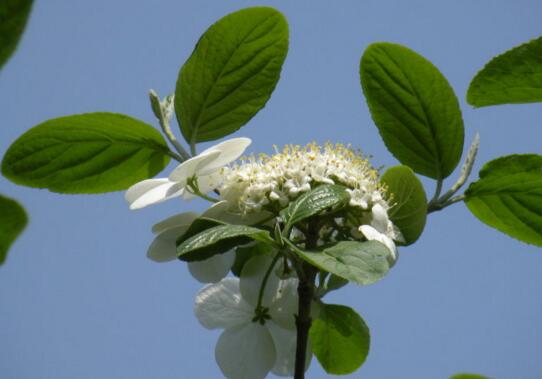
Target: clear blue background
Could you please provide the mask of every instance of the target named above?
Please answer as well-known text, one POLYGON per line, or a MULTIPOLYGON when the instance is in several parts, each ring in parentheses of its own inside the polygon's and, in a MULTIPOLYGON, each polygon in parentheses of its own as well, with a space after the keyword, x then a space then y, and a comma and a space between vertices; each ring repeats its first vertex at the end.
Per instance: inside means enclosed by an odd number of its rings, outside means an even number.
MULTIPOLYGON (((447 76, 462 104, 468 145, 477 130, 483 139, 475 171, 486 161, 510 153, 542 152, 542 109, 540 104, 492 107, 474 110, 464 102, 469 79, 493 56, 541 34, 542 3, 538 0, 436 1, 365 0, 347 1, 213 1, 37 0, 18 52, 0 73, 0 155, 25 130, 47 119, 70 114, 97 111, 121 112, 156 124, 148 105, 147 90, 153 88, 163 95, 173 92, 177 74, 201 34, 213 21, 241 7, 263 4, 275 6, 287 16, 290 26, 290 51, 278 86, 266 108, 236 135, 253 138, 252 152, 270 152, 272 144, 334 141, 354 144, 373 157, 374 165, 395 165, 395 159, 387 152, 371 120, 359 86, 358 63, 363 50, 375 40, 405 44, 430 59, 447 76)), ((31 222, 0 271, 0 375, 3 379, 120 378, 221 378, 212 353, 219 333, 203 330, 192 313, 193 298, 199 287, 181 263, 157 264, 145 259, 152 224, 178 211, 201 210, 205 203, 172 201, 137 212, 129 211, 121 192, 94 196, 69 196, 16 186, 1 178, 0 192, 19 199, 30 212, 31 222)), ((542 251, 502 235, 477 221, 461 203, 430 216, 425 233, 417 245, 401 249, 401 258, 387 279, 363 289, 352 285, 329 297, 328 301, 350 305, 361 313, 372 330, 371 352, 365 365, 349 378, 390 379, 396 378, 441 379, 459 371, 477 372, 498 379, 542 378, 542 296, 542 251)), ((327 378, 315 359, 307 377, 327 378)), ((430 194, 434 184, 424 179, 430 194)))

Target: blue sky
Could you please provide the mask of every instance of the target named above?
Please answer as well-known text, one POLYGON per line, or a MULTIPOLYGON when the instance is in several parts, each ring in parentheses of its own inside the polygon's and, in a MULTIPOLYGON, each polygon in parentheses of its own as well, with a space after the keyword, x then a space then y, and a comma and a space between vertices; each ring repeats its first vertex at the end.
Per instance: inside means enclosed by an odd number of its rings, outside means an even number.
MULTIPOLYGON (((235 135, 253 138, 252 152, 270 152, 273 144, 334 141, 352 144, 371 156, 375 166, 398 164, 385 148, 370 117, 359 85, 358 66, 362 52, 371 42, 388 41, 403 44, 421 53, 441 69, 458 95, 463 110, 467 145, 478 131, 482 142, 474 173, 488 160, 511 153, 541 153, 542 109, 539 104, 491 107, 474 110, 464 102, 470 78, 493 56, 542 34, 540 27, 541 2, 535 0, 423 1, 376 0, 354 1, 201 1, 51 0, 37 1, 18 51, 0 73, 0 155, 22 132, 48 118, 93 111, 110 111, 128 114, 156 125, 146 99, 150 87, 164 95, 173 91, 179 69, 199 37, 214 20, 245 6, 268 4, 284 12, 290 23, 290 49, 279 84, 266 108, 235 135)), ((157 264, 145 259, 152 224, 176 212, 202 209, 205 203, 172 201, 137 212, 129 211, 121 192, 94 196, 70 196, 16 186, 1 177, 0 192, 20 200, 30 213, 30 224, 0 271, 0 373, 5 379, 56 378, 220 378, 213 354, 218 333, 202 329, 192 313, 193 297, 199 288, 181 263, 157 264)), ((347 378, 391 379, 396 378, 443 379, 458 371, 473 371, 499 379, 542 378, 542 329, 539 324, 542 317, 542 251, 501 234, 477 221, 461 203, 433 215, 420 242, 402 250, 399 262, 383 281, 363 288, 351 285, 329 297, 328 302, 351 305, 364 317, 372 332, 371 352, 364 367, 347 378)), ((328 377, 313 359, 308 378, 328 377)), ((433 183, 424 179, 428 193, 433 193, 433 183)))

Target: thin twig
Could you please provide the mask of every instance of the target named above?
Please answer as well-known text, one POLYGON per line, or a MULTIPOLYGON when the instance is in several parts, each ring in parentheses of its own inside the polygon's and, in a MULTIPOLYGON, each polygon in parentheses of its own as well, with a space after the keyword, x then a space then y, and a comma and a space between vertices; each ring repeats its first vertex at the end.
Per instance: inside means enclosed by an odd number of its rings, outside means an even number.
POLYGON ((480 142, 480 138, 477 132, 470 147, 466 158, 461 168, 461 172, 459 178, 447 192, 439 198, 434 198, 429 202, 427 212, 428 213, 439 211, 452 204, 464 200, 465 196, 463 195, 453 197, 466 182, 471 173, 479 147, 480 142))
POLYGON ((462 201, 467 197, 463 194, 461 195, 459 195, 448 200, 445 204, 445 206, 448 206, 458 202, 462 201))
POLYGON ((190 158, 190 154, 183 148, 171 130, 169 121, 173 112, 173 107, 174 95, 168 95, 162 102, 154 90, 149 90, 149 96, 151 103, 151 107, 160 124, 162 130, 170 142, 178 152, 182 158, 181 162, 190 158))
POLYGON ((445 202, 449 199, 464 185, 468 178, 472 170, 478 150, 480 142, 480 138, 477 132, 469 149, 467 156, 463 165, 462 164, 461 172, 460 176, 454 185, 440 198, 440 202, 445 202))

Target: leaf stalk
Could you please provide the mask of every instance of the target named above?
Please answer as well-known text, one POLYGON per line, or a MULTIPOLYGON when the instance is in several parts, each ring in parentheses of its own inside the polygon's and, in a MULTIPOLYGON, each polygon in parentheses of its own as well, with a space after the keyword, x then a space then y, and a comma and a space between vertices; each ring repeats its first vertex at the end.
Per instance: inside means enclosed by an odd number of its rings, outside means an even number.
POLYGON ((441 210, 446 207, 460 201, 464 200, 465 196, 463 195, 453 197, 462 187, 466 182, 471 173, 476 157, 479 148, 480 140, 479 134, 477 132, 468 151, 465 161, 462 166, 460 175, 458 179, 450 189, 440 197, 438 197, 440 190, 438 184, 442 184, 441 180, 438 181, 437 186, 437 192, 434 197, 429 203, 427 213, 429 213, 441 210))

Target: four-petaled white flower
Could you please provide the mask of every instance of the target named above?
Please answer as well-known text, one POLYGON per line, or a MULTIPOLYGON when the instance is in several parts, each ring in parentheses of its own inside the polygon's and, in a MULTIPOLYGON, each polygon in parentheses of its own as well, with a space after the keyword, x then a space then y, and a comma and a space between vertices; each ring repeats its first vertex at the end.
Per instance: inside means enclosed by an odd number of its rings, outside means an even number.
POLYGON ((142 208, 152 204, 156 204, 180 196, 187 199, 195 197, 191 184, 197 184, 197 190, 204 194, 218 187, 221 183, 222 176, 219 172, 221 168, 239 158, 252 141, 248 138, 241 137, 224 141, 205 150, 198 155, 185 161, 175 168, 168 178, 148 179, 135 184, 127 190, 125 197, 132 210, 142 208), (193 182, 194 178, 198 181, 193 182))
MULTIPOLYGON (((270 371, 279 376, 292 376, 294 371, 296 342, 295 315, 297 308, 297 279, 280 280, 274 273, 270 275, 264 292, 262 305, 266 309, 260 311, 260 317, 256 317, 259 291, 263 278, 271 260, 268 256, 257 256, 249 260, 243 268, 240 279, 227 277, 216 283, 205 286, 197 295, 194 310, 199 322, 208 329, 225 329, 219 338, 215 350, 215 356, 218 364, 224 375, 230 379, 264 379, 270 371)), ((307 368, 312 355, 310 347, 307 351, 307 368)))

